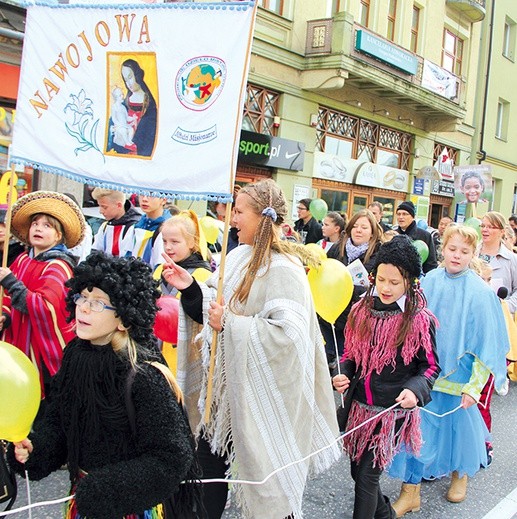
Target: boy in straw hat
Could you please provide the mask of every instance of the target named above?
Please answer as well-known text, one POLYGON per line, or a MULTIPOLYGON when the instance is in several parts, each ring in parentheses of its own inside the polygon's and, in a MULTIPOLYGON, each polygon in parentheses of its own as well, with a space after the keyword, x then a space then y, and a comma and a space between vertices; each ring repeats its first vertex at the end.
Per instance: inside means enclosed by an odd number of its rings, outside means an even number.
POLYGON ((78 206, 68 197, 57 192, 37 191, 20 198, 12 207, 12 230, 15 237, 28 246, 30 250, 19 255, 10 268, 0 268, 0 283, 7 292, 3 302, 4 310, 9 316, 8 323, 3 317, 1 324, 5 331, 4 340, 16 346, 35 362, 40 372, 42 381, 45 386, 61 365, 62 351, 65 346, 74 336, 74 323, 66 323, 67 312, 65 306, 65 282, 72 277, 72 270, 76 262, 75 257, 67 249, 74 247, 83 239, 86 222, 78 206))

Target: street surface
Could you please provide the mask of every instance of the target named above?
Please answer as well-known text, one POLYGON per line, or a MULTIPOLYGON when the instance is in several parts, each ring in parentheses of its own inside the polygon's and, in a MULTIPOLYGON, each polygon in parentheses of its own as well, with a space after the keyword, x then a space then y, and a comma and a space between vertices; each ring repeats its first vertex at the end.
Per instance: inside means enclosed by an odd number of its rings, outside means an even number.
MULTIPOLYGON (((504 397, 494 395, 492 404, 493 424, 494 462, 487 469, 483 469, 469 481, 467 498, 463 503, 455 504, 448 503, 445 498, 449 479, 422 483, 422 508, 420 512, 405 515, 406 519, 506 519, 517 518, 517 472, 516 468, 517 448, 517 383, 511 383, 508 395, 504 397)), ((349 474, 348 463, 344 458, 331 469, 311 481, 308 486, 304 500, 304 518, 309 519, 351 519, 353 506, 353 485, 349 474)), ((30 482, 32 503, 62 498, 66 496, 68 491, 68 471, 61 470, 39 482, 30 482)), ((62 515, 62 505, 53 505, 32 509, 32 519, 59 519, 62 515)), ((394 500, 398 496, 400 482, 383 475, 381 485, 385 494, 394 500)), ((19 495, 15 508, 27 504, 26 487, 24 480, 19 481, 19 495)), ((237 519, 241 517, 237 509, 231 506, 224 515, 224 519, 237 519)), ((5 517, 16 519, 26 519, 31 518, 26 510, 5 517)), ((282 519, 280 518, 269 518, 266 513, 263 519, 282 519)))

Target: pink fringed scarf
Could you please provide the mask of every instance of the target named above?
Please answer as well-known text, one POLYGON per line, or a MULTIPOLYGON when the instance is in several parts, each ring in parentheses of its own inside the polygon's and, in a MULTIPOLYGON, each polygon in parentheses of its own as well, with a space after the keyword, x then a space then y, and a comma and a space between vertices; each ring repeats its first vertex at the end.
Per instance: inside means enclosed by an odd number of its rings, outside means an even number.
MULTIPOLYGON (((394 456, 401 450, 402 446, 410 453, 418 456, 422 443, 420 427, 420 410, 416 408, 412 410, 402 409, 395 409, 382 415, 378 418, 373 420, 344 438, 343 443, 344 449, 353 461, 358 461, 367 449, 373 452, 374 456, 373 463, 374 467, 385 469, 391 462, 394 456)), ((354 400, 352 404, 346 430, 350 430, 379 414, 383 408, 373 407, 358 403, 354 400)))
MULTIPOLYGON (((398 348, 396 342, 398 334, 405 315, 401 312, 372 310, 362 300, 352 310, 355 314, 356 322, 361 323, 366 321, 369 332, 365 337, 360 338, 356 330, 348 325, 345 330, 345 347, 344 358, 353 360, 362 371, 361 377, 365 378, 375 371, 378 375, 388 365, 395 367, 398 348)), ((436 324, 436 319, 431 312, 424 308, 411 317, 412 323, 400 352, 405 365, 409 364, 421 347, 427 352, 432 351, 432 346, 430 334, 430 323, 432 319, 436 324)))

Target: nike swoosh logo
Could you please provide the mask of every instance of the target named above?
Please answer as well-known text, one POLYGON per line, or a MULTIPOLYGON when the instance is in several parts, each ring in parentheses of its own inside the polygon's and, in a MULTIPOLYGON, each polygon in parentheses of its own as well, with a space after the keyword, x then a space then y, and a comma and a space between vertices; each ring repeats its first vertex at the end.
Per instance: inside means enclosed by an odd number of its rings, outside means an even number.
POLYGON ((300 154, 300 152, 290 153, 286 152, 285 154, 285 158, 288 159, 292 158, 300 154))

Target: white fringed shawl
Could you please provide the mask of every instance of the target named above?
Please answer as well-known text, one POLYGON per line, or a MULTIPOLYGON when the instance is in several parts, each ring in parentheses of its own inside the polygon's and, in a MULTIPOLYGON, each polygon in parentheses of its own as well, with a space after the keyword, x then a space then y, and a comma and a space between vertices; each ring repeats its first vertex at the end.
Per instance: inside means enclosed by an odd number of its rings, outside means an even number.
MULTIPOLYGON (((246 518, 282 519, 292 513, 295 519, 302 518, 302 497, 308 475, 320 473, 340 457, 341 449, 334 441, 339 434, 330 379, 321 336, 305 272, 299 260, 274 253, 270 269, 260 271, 253 285, 247 302, 237 314, 227 310, 224 330, 218 337, 211 418, 205 430, 214 452, 227 454, 231 464, 229 474, 234 478, 259 481, 275 470, 332 443, 331 447, 305 461, 281 471, 262 485, 237 485, 237 499, 246 518)), ((195 342, 196 326, 181 310, 178 349, 178 379, 185 393, 192 427, 199 435, 206 391, 206 381, 212 330, 207 324, 195 342)), ((251 253, 251 247, 243 245, 233 250, 227 258, 224 280, 224 301, 229 301, 239 282, 251 253)), ((204 285, 200 283, 204 294, 204 320, 210 299, 214 299, 218 272, 204 285)))

